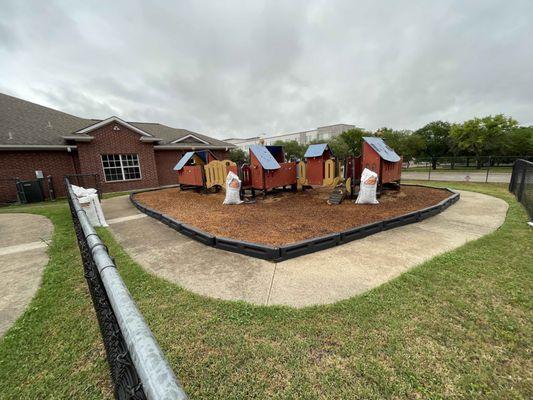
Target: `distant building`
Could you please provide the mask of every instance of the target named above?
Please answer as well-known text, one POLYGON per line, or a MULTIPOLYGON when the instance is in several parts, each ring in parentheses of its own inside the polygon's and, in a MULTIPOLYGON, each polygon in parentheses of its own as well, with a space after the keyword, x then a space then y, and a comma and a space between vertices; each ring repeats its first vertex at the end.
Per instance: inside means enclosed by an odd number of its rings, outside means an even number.
POLYGON ((247 152, 251 146, 256 144, 260 144, 261 137, 257 136, 258 137, 244 138, 232 138, 224 140, 225 142, 230 143, 243 150, 247 152))
POLYGON ((355 128, 355 126, 350 124, 335 124, 333 125, 323 126, 312 130, 283 134, 266 137, 236 138, 227 139, 224 141, 235 145, 245 151, 248 151, 250 147, 255 144, 260 144, 263 139, 265 145, 271 145, 278 141, 296 141, 300 144, 305 145, 313 141, 321 141, 326 142, 334 137, 339 135, 345 131, 355 128))

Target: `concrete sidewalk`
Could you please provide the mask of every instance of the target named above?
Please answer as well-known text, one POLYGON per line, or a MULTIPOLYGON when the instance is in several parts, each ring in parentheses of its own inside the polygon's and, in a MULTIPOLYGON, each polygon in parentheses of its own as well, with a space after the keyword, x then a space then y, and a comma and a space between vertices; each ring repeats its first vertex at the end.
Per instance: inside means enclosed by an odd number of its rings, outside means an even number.
POLYGON ((22 313, 30 302, 40 285, 43 270, 48 261, 47 246, 51 239, 53 231, 53 225, 50 220, 43 216, 21 213, 11 213, 7 214, 0 214, 0 335, 1 337, 22 313))
POLYGON ((112 233, 130 255, 147 270, 196 293, 212 297, 231 300, 242 300, 261 305, 281 304, 296 307, 330 303, 359 294, 384 283, 426 260, 476 239, 495 230, 504 222, 508 204, 500 199, 477 193, 461 191, 461 200, 439 215, 417 223, 383 232, 348 244, 278 263, 273 263, 208 247, 186 237, 150 217, 140 217, 141 213, 131 205, 127 196, 104 200, 103 205, 112 233))

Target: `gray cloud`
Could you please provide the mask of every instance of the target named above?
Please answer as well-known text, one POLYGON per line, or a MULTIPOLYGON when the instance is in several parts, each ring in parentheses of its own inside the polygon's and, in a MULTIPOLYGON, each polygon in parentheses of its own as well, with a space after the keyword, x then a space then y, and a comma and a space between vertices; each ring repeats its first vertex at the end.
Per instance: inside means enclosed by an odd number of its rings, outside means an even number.
POLYGON ((134 121, 153 121, 200 131, 218 137, 270 134, 308 129, 337 122, 352 123, 370 129, 381 127, 414 128, 435 119, 459 121, 476 116, 502 112, 513 116, 524 124, 533 124, 533 50, 531 46, 533 2, 525 1, 333 1, 302 1, 152 2, 144 1, 82 2, 3 1, 0 10, 0 91, 86 117, 105 118, 112 114, 134 121))

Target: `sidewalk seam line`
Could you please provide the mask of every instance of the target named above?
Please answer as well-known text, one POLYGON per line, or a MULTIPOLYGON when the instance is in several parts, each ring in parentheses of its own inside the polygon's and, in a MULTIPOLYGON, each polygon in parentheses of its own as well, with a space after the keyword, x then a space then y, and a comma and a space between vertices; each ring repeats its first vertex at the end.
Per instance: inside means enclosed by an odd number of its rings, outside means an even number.
POLYGON ((270 301, 273 284, 276 272, 278 262, 274 264, 274 269, 271 280, 268 293, 267 298, 265 305, 268 305, 270 301))

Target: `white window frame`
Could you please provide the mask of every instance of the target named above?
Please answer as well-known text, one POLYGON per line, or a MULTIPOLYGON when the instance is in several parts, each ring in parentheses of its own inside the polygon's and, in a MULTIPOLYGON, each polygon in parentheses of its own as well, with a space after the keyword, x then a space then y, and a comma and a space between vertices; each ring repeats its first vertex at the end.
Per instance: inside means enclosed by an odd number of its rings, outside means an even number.
POLYGON ((142 180, 142 172, 140 163, 140 159, 138 153, 127 153, 123 154, 111 153, 107 153, 102 155, 101 153, 100 158, 102 166, 104 179, 106 183, 125 182, 142 180), (118 167, 105 167, 103 157, 106 156, 119 156, 120 162, 120 168, 122 175, 122 180, 108 180, 106 176, 106 169, 116 168, 118 167), (139 178, 127 179, 125 173, 124 168, 131 168, 136 166, 139 170, 139 178), (137 165, 130 166, 126 165, 126 167, 123 162, 123 156, 132 156, 136 156, 137 160, 137 165))

